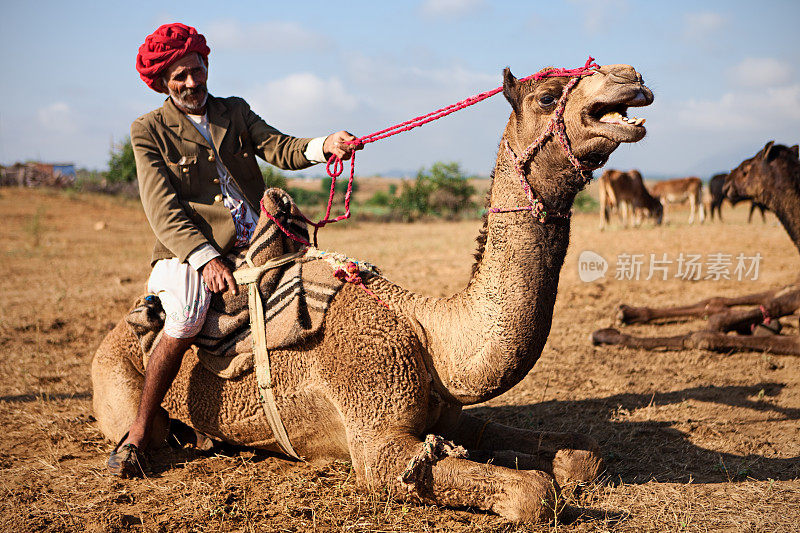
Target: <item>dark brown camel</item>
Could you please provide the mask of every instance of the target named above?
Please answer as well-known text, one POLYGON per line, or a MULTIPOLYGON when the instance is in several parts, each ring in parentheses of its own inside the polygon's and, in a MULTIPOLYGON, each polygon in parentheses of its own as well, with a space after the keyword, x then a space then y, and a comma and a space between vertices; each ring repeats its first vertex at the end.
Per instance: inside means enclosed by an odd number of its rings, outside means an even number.
MULTIPOLYGON (((725 191, 723 190, 725 181, 728 173, 721 173, 713 176, 709 181, 707 191, 704 192, 704 204, 709 217, 713 222, 715 210, 720 221, 723 221, 722 212, 722 205, 726 197, 725 191)), ((757 208, 761 213, 762 223, 766 221, 765 214, 766 207, 751 199, 751 203, 748 218, 748 223, 751 223, 754 212, 757 208)), ((739 202, 730 201, 732 205, 739 202)))
MULTIPOLYGON (((691 305, 666 308, 633 307, 625 305, 619 306, 617 318, 622 324, 645 323, 660 319, 682 317, 708 317, 706 330, 678 336, 643 338, 623 334, 615 329, 601 329, 592 333, 593 344, 613 344, 646 349, 676 349, 699 348, 724 352, 740 350, 765 351, 780 354, 800 356, 800 337, 779 335, 781 327, 779 318, 794 314, 800 307, 800 276, 793 284, 779 289, 737 297, 717 297, 704 300, 691 305), (748 309, 734 309, 744 305, 755 306, 748 309)), ((725 193, 732 202, 751 200, 765 206, 777 215, 796 247, 800 250, 800 161, 797 144, 790 148, 771 141, 753 157, 744 161, 727 176, 724 186, 725 193)))

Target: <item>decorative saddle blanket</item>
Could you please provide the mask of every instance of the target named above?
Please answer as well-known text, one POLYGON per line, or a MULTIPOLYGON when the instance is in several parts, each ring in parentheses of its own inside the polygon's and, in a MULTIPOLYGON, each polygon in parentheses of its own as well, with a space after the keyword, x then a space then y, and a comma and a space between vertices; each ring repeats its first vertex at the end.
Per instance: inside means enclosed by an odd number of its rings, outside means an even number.
MULTIPOLYGON (((258 272, 257 284, 263 303, 264 319, 266 324, 265 345, 267 350, 297 346, 320 329, 330 302, 345 281, 335 273, 345 264, 354 263, 363 275, 378 274, 377 269, 368 263, 354 261, 342 255, 309 248, 287 237, 269 217, 262 215, 256 228, 248 250, 228 255, 227 259, 234 265, 236 272, 276 263, 276 258, 286 257, 289 262, 258 272)), ((234 378, 253 368, 253 339, 250 324, 247 287, 241 284, 238 296, 234 296, 229 292, 213 295, 204 326, 195 341, 198 358, 207 369, 223 378, 234 378)), ((161 333, 165 317, 158 298, 146 294, 138 299, 126 319, 140 342, 145 364, 161 333)), ((308 232, 303 218, 290 196, 281 189, 267 189, 261 205, 290 232, 308 239, 308 232)))

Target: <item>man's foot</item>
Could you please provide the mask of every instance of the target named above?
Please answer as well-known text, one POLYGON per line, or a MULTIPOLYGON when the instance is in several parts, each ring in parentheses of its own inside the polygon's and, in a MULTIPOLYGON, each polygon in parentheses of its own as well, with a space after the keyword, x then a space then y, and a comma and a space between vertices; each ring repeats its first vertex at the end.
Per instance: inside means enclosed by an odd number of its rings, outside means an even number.
POLYGON ((111 474, 119 476, 123 478, 144 477, 150 470, 148 462, 145 453, 133 444, 120 445, 127 438, 127 434, 114 449, 110 455, 107 465, 108 470, 111 474))

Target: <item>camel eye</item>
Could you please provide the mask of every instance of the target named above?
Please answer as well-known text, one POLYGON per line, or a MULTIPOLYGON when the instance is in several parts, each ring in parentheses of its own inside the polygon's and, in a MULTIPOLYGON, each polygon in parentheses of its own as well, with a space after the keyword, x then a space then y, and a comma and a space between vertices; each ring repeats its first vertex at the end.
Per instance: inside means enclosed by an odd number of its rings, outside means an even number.
POLYGON ((549 94, 545 94, 539 98, 539 102, 541 106, 546 107, 551 105, 555 102, 556 98, 553 95, 549 94))

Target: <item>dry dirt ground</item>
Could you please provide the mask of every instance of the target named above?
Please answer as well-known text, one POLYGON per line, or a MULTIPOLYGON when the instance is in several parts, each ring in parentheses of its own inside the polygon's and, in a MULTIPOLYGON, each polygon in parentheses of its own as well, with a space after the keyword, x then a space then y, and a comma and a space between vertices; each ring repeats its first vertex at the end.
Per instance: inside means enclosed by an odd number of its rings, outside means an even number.
MULTIPOLYGON (((490 514, 390 502, 383 493, 358 493, 347 462, 321 467, 293 463, 252 450, 228 449, 208 457, 184 449, 161 455, 155 475, 145 480, 118 480, 106 474, 104 465, 111 446, 96 429, 91 410, 90 361, 98 343, 144 287, 152 236, 137 203, 107 197, 0 188, 0 376, 0 531, 477 531, 800 531, 800 361, 796 358, 755 353, 719 354, 700 351, 644 352, 589 344, 591 330, 612 325, 615 306, 621 302, 660 304, 756 291, 790 282, 798 272, 798 254, 774 217, 747 225, 745 208, 726 211, 726 222, 689 227, 680 212, 667 227, 597 231, 598 215, 575 215, 571 247, 562 274, 552 331, 542 357, 528 376, 509 393, 470 410, 481 416, 522 427, 585 432, 599 441, 609 467, 601 482, 587 488, 557 523, 534 527, 513 526, 490 514), (676 264, 670 266, 670 280, 647 279, 650 252, 676 262, 679 253, 718 253, 762 255, 758 281, 688 281, 674 278, 676 264), (578 255, 585 250, 595 251, 610 262, 605 278, 588 284, 578 278, 578 255), (640 280, 614 279, 620 254, 646 254, 640 280)), ((417 291, 446 296, 467 282, 479 221, 411 224, 342 224, 324 229, 320 244, 381 265, 387 276, 417 291)), ((638 326, 625 329, 645 335, 700 329, 703 322, 694 321, 655 326, 638 326)), ((797 316, 787 320, 789 334, 797 334, 797 316)))

